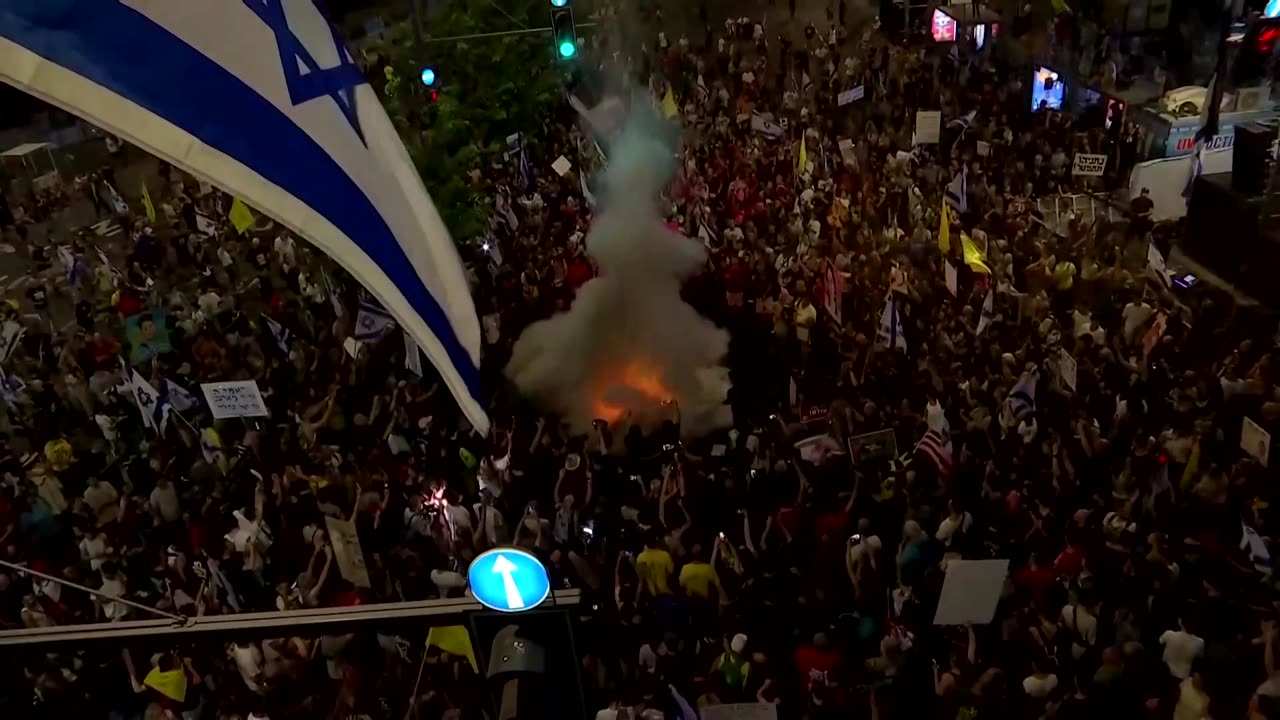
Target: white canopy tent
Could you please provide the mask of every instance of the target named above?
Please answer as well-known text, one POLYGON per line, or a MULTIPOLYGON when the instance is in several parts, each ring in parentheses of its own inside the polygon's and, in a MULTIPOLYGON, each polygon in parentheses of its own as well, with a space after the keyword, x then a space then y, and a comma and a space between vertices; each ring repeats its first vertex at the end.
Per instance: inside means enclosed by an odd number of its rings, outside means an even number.
POLYGON ((8 163, 14 161, 20 162, 24 170, 21 174, 26 176, 37 190, 47 186, 57 177, 57 165, 52 152, 55 146, 46 142, 37 142, 21 144, 0 153, 0 161, 8 163), (42 154, 49 159, 46 167, 40 167, 45 164, 39 161, 42 154))

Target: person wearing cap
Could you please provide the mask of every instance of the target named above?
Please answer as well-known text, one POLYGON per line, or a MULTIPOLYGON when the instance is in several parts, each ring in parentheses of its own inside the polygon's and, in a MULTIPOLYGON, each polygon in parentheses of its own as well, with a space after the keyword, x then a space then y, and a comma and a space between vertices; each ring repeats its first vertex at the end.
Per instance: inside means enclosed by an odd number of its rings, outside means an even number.
POLYGON ((751 670, 751 663, 749 658, 745 653, 749 637, 742 633, 738 633, 725 641, 725 651, 716 658, 711 668, 713 673, 718 673, 733 697, 744 695, 751 670))

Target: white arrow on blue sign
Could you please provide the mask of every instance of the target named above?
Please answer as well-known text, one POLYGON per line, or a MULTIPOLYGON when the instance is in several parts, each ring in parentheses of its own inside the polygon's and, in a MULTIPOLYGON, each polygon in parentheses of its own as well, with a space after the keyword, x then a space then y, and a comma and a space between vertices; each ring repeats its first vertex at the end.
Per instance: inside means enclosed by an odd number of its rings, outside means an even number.
POLYGON ((506 547, 488 550, 475 558, 468 570, 468 579, 472 594, 484 606, 503 612, 518 612, 538 606, 550 594, 550 582, 546 569, 534 555, 517 548, 506 547))

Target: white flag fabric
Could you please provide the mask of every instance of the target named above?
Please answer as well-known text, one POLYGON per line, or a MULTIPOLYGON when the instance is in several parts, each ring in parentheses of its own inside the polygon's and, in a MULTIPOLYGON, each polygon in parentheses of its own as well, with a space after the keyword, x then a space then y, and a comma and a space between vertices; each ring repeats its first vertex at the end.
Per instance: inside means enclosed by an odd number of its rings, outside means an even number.
POLYGON ((976 335, 981 335, 990 325, 994 317, 994 310, 993 291, 989 290, 985 298, 982 306, 979 320, 976 331, 976 335))
POLYGON ((289 352, 288 340, 290 335, 288 330, 272 318, 263 316, 272 336, 280 350, 287 355, 289 352))
POLYGON ((178 412, 187 412, 198 407, 199 401, 196 396, 169 378, 165 378, 165 383, 167 387, 167 392, 169 400, 174 410, 178 412))
POLYGON ((137 370, 133 370, 130 377, 130 388, 143 420, 144 424, 162 434, 163 430, 163 425, 167 425, 167 413, 162 410, 162 406, 169 406, 167 401, 162 404, 160 394, 137 370), (156 422, 159 418, 164 422, 156 422))
POLYGON ((907 344, 901 328, 899 314, 891 296, 886 302, 882 315, 878 335, 878 343, 887 347, 907 350, 907 344))
POLYGON ((359 306, 355 328, 353 334, 354 339, 361 342, 376 342, 386 335, 392 329, 394 322, 390 314, 368 302, 362 301, 359 306))
POLYGON ((967 170, 962 170, 945 189, 945 202, 958 212, 962 214, 967 212, 967 170))
POLYGON ((246 0, 242 2, 175 2, 171 0, 22 0, 0 3, 0 79, 66 110, 227 191, 319 247, 350 272, 421 346, 470 421, 483 434, 490 428, 479 383, 481 331, 459 255, 400 138, 341 38, 314 0, 246 0))
POLYGON ((405 357, 405 367, 420 377, 423 375, 420 352, 417 344, 409 333, 404 333, 405 357))

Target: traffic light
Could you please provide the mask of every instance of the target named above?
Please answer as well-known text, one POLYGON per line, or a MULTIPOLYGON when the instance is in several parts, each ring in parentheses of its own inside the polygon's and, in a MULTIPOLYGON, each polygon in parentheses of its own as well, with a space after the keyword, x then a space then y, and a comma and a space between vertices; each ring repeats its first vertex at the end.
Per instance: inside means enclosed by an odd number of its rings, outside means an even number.
POLYGON ((577 44, 576 31, 571 8, 567 4, 567 0, 552 0, 553 7, 550 12, 554 47, 559 58, 568 59, 575 57, 577 52, 577 44))
POLYGON ((423 85, 429 87, 433 86, 436 81, 436 74, 433 68, 429 67, 424 67, 420 74, 420 78, 423 85))

